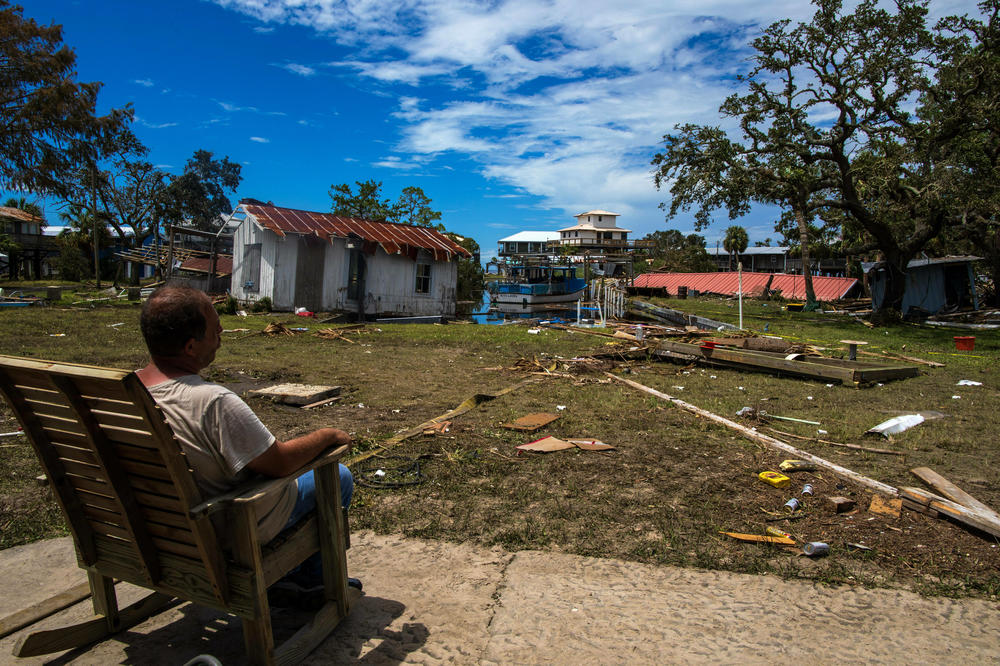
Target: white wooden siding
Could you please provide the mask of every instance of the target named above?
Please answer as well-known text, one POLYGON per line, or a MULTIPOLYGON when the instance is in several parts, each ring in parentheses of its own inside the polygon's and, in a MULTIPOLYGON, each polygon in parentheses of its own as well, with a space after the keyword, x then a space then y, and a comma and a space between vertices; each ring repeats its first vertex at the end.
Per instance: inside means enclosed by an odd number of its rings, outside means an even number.
MULTIPOLYGON (((422 295, 416 292, 416 262, 406 255, 389 255, 378 246, 374 256, 365 255, 366 273, 364 288, 364 306, 367 315, 435 315, 454 316, 457 278, 457 261, 434 261, 430 254, 421 253, 417 261, 431 264, 430 292, 422 295)), ((273 308, 277 311, 292 311, 298 304, 294 303, 296 267, 298 256, 298 236, 291 234, 282 238, 247 219, 234 232, 234 264, 232 286, 232 295, 241 300, 256 300, 266 296, 271 298, 273 308), (250 293, 244 288, 243 261, 244 246, 255 243, 261 243, 259 291, 250 293)), ((357 301, 347 298, 349 255, 344 238, 333 238, 325 250, 322 305, 324 311, 357 311, 357 301)))

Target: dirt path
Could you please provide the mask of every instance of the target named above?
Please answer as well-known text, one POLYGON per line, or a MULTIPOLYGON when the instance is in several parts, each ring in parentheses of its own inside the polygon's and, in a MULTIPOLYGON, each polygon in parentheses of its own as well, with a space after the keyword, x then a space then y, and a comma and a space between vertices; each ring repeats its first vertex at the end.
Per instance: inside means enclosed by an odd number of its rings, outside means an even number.
MULTIPOLYGON (((766 662, 776 658, 823 663, 984 663, 1000 660, 1000 603, 924 597, 901 591, 830 588, 777 578, 644 565, 533 551, 516 552, 361 533, 352 535, 353 546, 348 555, 352 573, 364 579, 366 593, 347 620, 305 663, 319 664, 353 662, 373 664, 454 662, 464 664, 766 662)), ((225 664, 243 663, 241 633, 236 619, 181 603, 127 633, 82 652, 70 652, 51 662, 89 664, 130 663, 178 665, 198 654, 212 653, 225 664)), ((84 579, 74 563, 68 538, 0 551, 0 575, 5 593, 0 602, 0 617, 84 579)), ((48 663, 41 659, 17 660, 9 656, 17 634, 0 641, 0 663, 48 663)), ((37 626, 55 626, 88 613, 88 604, 81 604, 37 626)), ((119 586, 120 599, 126 603, 137 591, 119 586)), ((277 626, 294 618, 278 614, 274 620, 277 626)))

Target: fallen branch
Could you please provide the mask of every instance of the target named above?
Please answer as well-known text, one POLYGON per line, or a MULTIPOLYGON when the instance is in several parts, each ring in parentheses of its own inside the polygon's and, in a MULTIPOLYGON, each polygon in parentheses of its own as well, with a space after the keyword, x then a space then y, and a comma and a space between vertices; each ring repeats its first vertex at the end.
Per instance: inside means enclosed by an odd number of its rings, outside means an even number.
POLYGON ((677 406, 739 432, 748 438, 791 454, 800 459, 805 459, 838 475, 874 490, 894 497, 900 492, 894 487, 862 475, 807 452, 797 449, 786 443, 753 430, 728 419, 638 383, 610 373, 604 373, 610 378, 670 402, 677 406))
POLYGON ((426 428, 430 428, 445 420, 449 420, 459 415, 466 413, 478 405, 509 393, 529 384, 537 382, 539 378, 532 377, 492 394, 476 394, 468 398, 455 408, 443 414, 421 424, 398 433, 384 442, 377 448, 351 457, 344 462, 345 465, 350 465, 366 460, 383 452, 414 436, 422 434, 426 428))
POLYGON ((768 429, 777 434, 791 438, 827 444, 832 446, 848 448, 865 452, 905 456, 906 454, 902 452, 884 449, 830 441, 812 437, 803 436, 778 430, 770 427, 768 429))

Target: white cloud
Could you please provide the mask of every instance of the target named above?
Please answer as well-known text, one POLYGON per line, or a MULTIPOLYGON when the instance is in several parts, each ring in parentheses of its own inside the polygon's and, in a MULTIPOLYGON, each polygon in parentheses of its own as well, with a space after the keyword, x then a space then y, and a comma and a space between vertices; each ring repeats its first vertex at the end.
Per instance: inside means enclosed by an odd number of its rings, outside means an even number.
POLYGON ((384 168, 400 170, 411 170, 423 166, 413 161, 405 161, 401 158, 397 156, 389 156, 373 163, 374 167, 384 168))
POLYGON ((152 123, 139 116, 136 116, 135 120, 144 127, 152 129, 162 129, 176 126, 179 124, 175 122, 152 123))
MULTIPOLYGON (((449 152, 470 158, 484 175, 541 199, 532 209, 558 209, 570 215, 592 207, 615 209, 623 215, 622 224, 637 231, 662 226, 663 214, 656 205, 667 196, 652 187, 650 160, 665 133, 681 122, 734 126, 718 116, 718 106, 733 90, 735 73, 747 70, 748 40, 778 19, 807 20, 816 8, 803 0, 751 3, 744 0, 634 0, 616 3, 598 0, 214 0, 219 4, 271 25, 307 26, 350 49, 351 58, 338 57, 327 65, 352 70, 371 83, 372 93, 395 96, 400 137, 393 154, 375 165, 396 170, 449 152)), ((933 14, 975 10, 972 0, 939 0, 933 14)))
POLYGON ((276 116, 284 116, 288 114, 283 112, 271 111, 264 111, 254 106, 241 106, 227 102, 215 100, 218 105, 224 110, 231 113, 245 112, 263 115, 276 116))
POLYGON ((133 82, 144 87, 151 87, 155 85, 153 81, 149 79, 137 79, 133 82))
POLYGON ((249 137, 250 141, 265 144, 270 143, 270 140, 266 138, 257 136, 253 136, 249 137))
POLYGON ((309 77, 316 74, 316 70, 312 67, 296 63, 287 63, 274 66, 280 67, 298 75, 305 77, 309 77))

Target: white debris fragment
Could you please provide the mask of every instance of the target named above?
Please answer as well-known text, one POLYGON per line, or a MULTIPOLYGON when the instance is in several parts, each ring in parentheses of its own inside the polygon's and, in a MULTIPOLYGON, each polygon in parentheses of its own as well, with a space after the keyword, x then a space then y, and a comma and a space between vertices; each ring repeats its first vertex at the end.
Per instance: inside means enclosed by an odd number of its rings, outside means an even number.
POLYGON ((877 434, 887 437, 890 435, 899 433, 912 427, 924 422, 925 417, 920 414, 907 414, 892 418, 866 431, 866 434, 877 434))
POLYGON ((958 381, 956 385, 963 386, 981 386, 983 382, 979 382, 972 380, 967 380, 963 379, 958 381))

